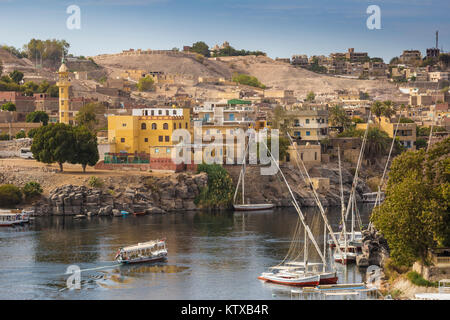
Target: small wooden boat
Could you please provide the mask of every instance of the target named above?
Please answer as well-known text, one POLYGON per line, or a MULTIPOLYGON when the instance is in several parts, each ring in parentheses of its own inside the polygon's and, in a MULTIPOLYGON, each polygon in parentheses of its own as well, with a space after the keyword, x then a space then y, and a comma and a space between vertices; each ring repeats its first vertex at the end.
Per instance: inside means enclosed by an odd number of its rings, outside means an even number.
POLYGON ((275 207, 275 205, 270 203, 265 203, 267 204, 233 204, 234 209, 237 211, 253 211, 266 210, 271 209, 275 207))
POLYGON ((122 216, 127 215, 130 213, 124 210, 120 210, 122 211, 120 212, 122 216))
POLYGON ((138 216, 142 216, 146 214, 146 212, 144 211, 140 211, 142 212, 134 212, 133 215, 138 216))
POLYGON ((165 242, 165 239, 161 240, 156 240, 125 247, 119 249, 116 254, 115 260, 123 264, 129 264, 147 262, 151 262, 162 261, 167 258, 167 250, 165 242))
POLYGON ((347 264, 354 263, 356 262, 356 258, 357 254, 354 252, 346 252, 340 251, 342 252, 335 252, 333 256, 336 263, 337 262, 343 264, 347 264))

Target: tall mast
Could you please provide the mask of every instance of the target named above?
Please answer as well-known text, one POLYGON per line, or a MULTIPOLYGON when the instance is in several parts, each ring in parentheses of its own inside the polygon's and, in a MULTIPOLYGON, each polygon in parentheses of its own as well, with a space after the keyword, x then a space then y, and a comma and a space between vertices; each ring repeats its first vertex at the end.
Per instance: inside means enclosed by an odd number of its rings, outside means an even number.
POLYGON ((307 224, 306 224, 304 216, 301 210, 291 189, 281 169, 280 168, 278 163, 273 156, 263 139, 262 142, 263 143, 273 162, 277 167, 286 185, 291 196, 293 205, 296 210, 305 229, 310 239, 318 253, 324 264, 326 263, 325 257, 324 256, 321 251, 321 250, 318 245, 314 238, 314 236, 311 231, 307 224))
MULTIPOLYGON (((344 241, 344 251, 346 254, 347 250, 347 234, 346 230, 345 211, 345 207, 343 190, 342 173, 341 167, 340 148, 338 144, 338 154, 339 174, 340 183, 341 203, 341 219, 343 227, 344 241)), ((336 242, 336 246, 339 246, 338 242, 337 244, 336 242)))
MULTIPOLYGON (((324 221, 327 227, 328 231, 334 242, 334 243, 338 243, 330 224, 329 223, 322 205, 316 191, 313 186, 312 181, 307 170, 305 165, 299 154, 297 149, 295 148, 297 156, 296 159, 297 166, 299 167, 300 173, 302 172, 298 163, 300 161, 302 165, 306 175, 308 179, 308 181, 307 182, 305 178, 305 183, 310 187, 313 193, 315 201, 318 207, 324 221)), ((293 141, 290 135, 289 134, 287 135, 291 143, 291 145, 293 145, 293 141)), ((337 248, 339 252, 341 251, 338 245, 337 248)))
POLYGON ((307 273, 308 265, 308 252, 307 237, 307 233, 305 229, 304 236, 304 262, 305 270, 305 274, 307 273))

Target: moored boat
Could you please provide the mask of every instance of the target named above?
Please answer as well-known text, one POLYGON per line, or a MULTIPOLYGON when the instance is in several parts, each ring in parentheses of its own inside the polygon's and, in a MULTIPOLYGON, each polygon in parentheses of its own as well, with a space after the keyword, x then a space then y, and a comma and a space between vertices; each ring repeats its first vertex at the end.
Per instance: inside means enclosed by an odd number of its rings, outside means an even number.
POLYGON ((258 279, 269 282, 285 285, 305 287, 306 286, 315 286, 319 285, 320 281, 320 276, 316 274, 305 274, 294 272, 290 272, 282 271, 284 272, 274 273, 270 272, 262 273, 258 278, 258 279))
POLYGON ((153 262, 165 260, 167 257, 167 250, 166 246, 165 239, 159 240, 150 241, 143 243, 139 243, 136 245, 129 246, 121 248, 117 251, 115 258, 118 262, 124 264, 128 264, 146 262, 153 262))
POLYGON ((251 211, 266 210, 271 209, 275 207, 275 205, 270 203, 266 203, 262 204, 233 204, 234 209, 237 211, 251 211))

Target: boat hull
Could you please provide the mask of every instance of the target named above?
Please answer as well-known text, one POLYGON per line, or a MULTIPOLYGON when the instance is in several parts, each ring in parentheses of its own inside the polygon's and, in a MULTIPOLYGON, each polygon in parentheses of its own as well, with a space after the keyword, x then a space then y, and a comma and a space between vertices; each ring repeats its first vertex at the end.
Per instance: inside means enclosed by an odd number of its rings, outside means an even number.
POLYGON ((253 211, 266 210, 274 208, 276 206, 273 204, 245 204, 241 205, 237 204, 234 204, 233 206, 236 211, 253 211))
POLYGON ((300 287, 315 286, 319 285, 320 281, 320 276, 306 277, 302 279, 292 279, 286 278, 284 279, 280 277, 264 276, 259 276, 258 279, 261 280, 268 282, 273 283, 284 285, 300 287))
POLYGON ((129 260, 120 260, 118 261, 122 264, 136 264, 141 263, 156 262, 163 261, 167 259, 167 254, 163 254, 158 256, 153 257, 149 257, 137 259, 129 260))
POLYGON ((324 273, 320 274, 320 284, 336 284, 338 280, 338 278, 336 272, 331 272, 327 273, 324 273))

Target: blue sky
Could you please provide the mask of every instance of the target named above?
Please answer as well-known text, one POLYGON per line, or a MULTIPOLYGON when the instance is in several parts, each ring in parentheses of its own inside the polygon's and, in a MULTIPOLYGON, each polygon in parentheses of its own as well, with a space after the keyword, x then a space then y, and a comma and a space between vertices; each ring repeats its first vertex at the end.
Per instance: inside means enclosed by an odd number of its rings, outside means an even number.
POLYGON ((388 0, 379 1, 357 0, 150 0, 82 0, 77 1, 53 0, 0 0, 0 43, 21 47, 33 37, 43 39, 54 38, 67 40, 71 45, 70 52, 76 55, 92 55, 119 52, 124 49, 134 48, 169 49, 191 44, 201 39, 211 46, 227 41, 236 49, 259 50, 267 52, 270 57, 289 57, 295 54, 328 54, 332 52, 342 52, 353 46, 356 51, 368 52, 370 56, 382 57, 388 61, 394 56, 399 56, 404 49, 418 49, 425 53, 426 48, 435 46, 435 31, 439 30, 439 47, 443 46, 445 51, 450 51, 450 0, 388 0), (366 10, 369 5, 378 5, 381 10, 381 30, 369 30, 366 26, 367 15, 366 10), (67 7, 74 4, 81 8, 81 30, 66 29, 67 7))

